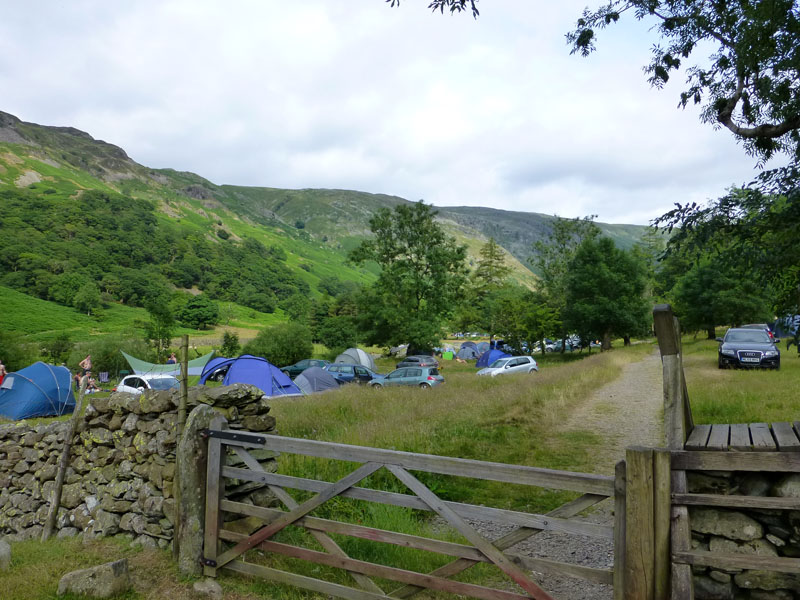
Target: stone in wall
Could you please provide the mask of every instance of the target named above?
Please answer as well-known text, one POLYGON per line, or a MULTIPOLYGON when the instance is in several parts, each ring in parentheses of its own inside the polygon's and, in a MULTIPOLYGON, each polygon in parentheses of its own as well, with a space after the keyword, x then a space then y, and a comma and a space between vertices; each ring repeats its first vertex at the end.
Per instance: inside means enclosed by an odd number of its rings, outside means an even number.
MULTIPOLYGON (((92 538, 128 533, 140 544, 165 547, 170 544, 174 530, 173 482, 175 474, 178 392, 174 391, 148 391, 139 396, 118 392, 105 398, 87 397, 89 403, 78 426, 57 519, 58 535, 83 534, 92 538)), ((22 423, 0 426, 0 537, 6 535, 12 540, 35 538, 41 535, 53 489, 58 459, 62 450, 67 422, 32 426, 22 423)), ((232 386, 209 388, 198 386, 189 389, 189 410, 198 405, 209 406, 227 418, 231 427, 272 434, 276 426, 268 401, 255 386, 236 384, 232 386)), ((263 501, 265 485, 254 485, 237 489, 237 500, 248 502, 263 501)), ((258 460, 266 470, 275 470, 274 454, 256 452, 258 460)))
MULTIPOLYGON (((692 531, 692 547, 720 554, 744 554, 765 557, 800 557, 800 511, 753 509, 721 509, 698 507, 690 507, 690 524, 692 531)), ((693 570, 696 600, 739 599, 760 600, 769 598, 777 600, 800 600, 800 575, 759 570, 724 569, 700 567, 693 570)), ((800 474, 715 472, 713 473, 688 473, 689 492, 753 496, 800 497, 800 474)))

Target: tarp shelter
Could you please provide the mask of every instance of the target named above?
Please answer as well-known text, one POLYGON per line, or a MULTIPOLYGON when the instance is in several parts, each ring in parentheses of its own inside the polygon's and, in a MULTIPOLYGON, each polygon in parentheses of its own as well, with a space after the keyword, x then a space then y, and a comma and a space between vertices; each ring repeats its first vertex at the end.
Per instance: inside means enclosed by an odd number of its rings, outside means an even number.
POLYGON ((476 347, 476 348, 481 355, 489 350, 491 350, 489 342, 479 342, 476 347))
POLYGON ((339 384, 335 378, 327 371, 319 367, 310 367, 297 376, 294 381, 295 385, 305 394, 312 394, 338 388, 339 384))
POLYGON ((235 383, 251 384, 262 390, 267 396, 300 395, 301 391, 285 373, 264 358, 250 355, 243 355, 236 358, 225 359, 224 361, 215 363, 211 368, 207 367, 203 370, 199 382, 202 386, 215 373, 226 368, 225 376, 222 381, 223 386, 235 383))
MULTIPOLYGON (((166 374, 176 376, 180 375, 180 364, 156 364, 141 360, 121 351, 121 352, 128 362, 135 374, 166 374)), ((214 354, 213 351, 198 358, 188 361, 188 375, 201 375, 205 366, 214 354)))
POLYGON ((374 360, 371 355, 363 350, 356 348, 350 348, 337 356, 334 362, 339 363, 354 364, 364 366, 374 371, 377 371, 374 360))
POLYGON ((37 417, 59 416, 73 412, 76 404, 72 388, 72 379, 70 371, 65 367, 49 365, 42 362, 37 362, 18 371, 7 374, 0 386, 0 416, 15 420, 37 417))
POLYGON ((506 358, 511 356, 510 354, 506 353, 501 350, 496 349, 492 349, 485 352, 481 355, 476 364, 476 367, 481 368, 488 367, 495 361, 501 358, 506 358))
POLYGON ((781 338, 793 338, 800 324, 800 315, 788 315, 784 317, 777 319, 772 326, 772 329, 775 336, 781 338))
POLYGON ((474 346, 463 346, 463 345, 455 356, 459 359, 466 360, 471 360, 479 358, 479 354, 474 346))

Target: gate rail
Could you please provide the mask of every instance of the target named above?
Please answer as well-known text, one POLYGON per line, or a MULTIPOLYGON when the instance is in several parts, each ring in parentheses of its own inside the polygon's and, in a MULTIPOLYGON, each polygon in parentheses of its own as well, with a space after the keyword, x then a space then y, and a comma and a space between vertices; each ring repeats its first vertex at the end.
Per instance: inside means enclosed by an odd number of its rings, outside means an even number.
POLYGON ((615 586, 615 597, 621 597, 624 553, 625 485, 624 464, 619 464, 615 477, 404 452, 228 430, 220 417, 207 429, 208 451, 204 550, 204 573, 212 577, 222 568, 253 575, 346 599, 369 600, 392 598, 407 598, 426 588, 489 600, 551 599, 529 575, 528 571, 569 576, 615 586), (535 514, 443 500, 411 474, 411 470, 578 492, 583 495, 546 514, 535 514), (336 496, 435 512, 464 537, 470 544, 460 544, 309 516, 314 509, 336 496), (614 569, 600 569, 546 559, 507 553, 507 549, 545 530, 615 540, 614 569), (455 560, 426 574, 350 558, 328 534, 344 535, 444 554, 455 560), (284 453, 361 463, 354 471, 334 483, 266 472, 246 449, 261 448, 284 453), (245 552, 254 548, 348 571, 358 587, 343 585, 243 561, 245 552), (259 507, 224 499, 224 478, 265 483, 286 509, 259 507), (449 578, 481 562, 494 564, 521 588, 522 593, 453 580, 449 578), (610 496, 615 498, 615 527, 569 519, 610 496), (304 527, 319 543, 326 552, 274 541, 270 538, 289 525, 304 527), (358 483, 383 468, 390 472, 414 495, 357 487, 358 483), (259 518, 266 524, 249 537, 223 528, 221 511, 259 518), (516 526, 515 530, 495 540, 488 540, 464 519, 500 522, 516 526), (246 468, 225 466, 225 455, 230 450, 240 457, 246 468), (400 586, 386 593, 371 577, 399 582, 400 586), (300 504, 285 488, 316 493, 300 504))

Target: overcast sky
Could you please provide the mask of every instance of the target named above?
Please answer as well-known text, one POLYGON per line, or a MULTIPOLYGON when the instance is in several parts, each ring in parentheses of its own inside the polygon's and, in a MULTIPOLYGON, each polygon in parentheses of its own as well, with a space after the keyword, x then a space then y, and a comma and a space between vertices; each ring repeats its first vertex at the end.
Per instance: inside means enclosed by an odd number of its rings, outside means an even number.
POLYGON ((30 0, 5 4, 0 25, 0 109, 40 124, 73 126, 124 148, 134 160, 148 166, 193 171, 217 183, 288 188, 339 188, 391 194, 440 206, 466 205, 574 216, 596 214, 605 222, 645 224, 678 202, 703 202, 720 196, 728 186, 752 180, 754 164, 728 132, 700 123, 696 111, 676 109, 682 79, 661 90, 650 89, 642 70, 655 38, 641 22, 622 23, 601 34, 598 52, 586 59, 571 55, 564 39, 587 0, 551 2, 524 0, 482 0, 480 17, 430 14, 427 0, 405 0, 394 10, 381 0, 262 0, 223 2, 194 0, 117 2, 75 0, 58 2, 30 0))

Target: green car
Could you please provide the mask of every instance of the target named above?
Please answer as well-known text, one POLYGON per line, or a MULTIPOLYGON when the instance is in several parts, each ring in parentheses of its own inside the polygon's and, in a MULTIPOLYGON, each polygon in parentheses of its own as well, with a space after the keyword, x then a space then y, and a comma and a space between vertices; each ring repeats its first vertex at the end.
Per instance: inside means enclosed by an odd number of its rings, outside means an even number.
POLYGON ((322 368, 331 363, 329 362, 331 361, 315 359, 304 359, 292 365, 281 367, 281 371, 293 379, 303 371, 308 368, 313 367, 318 367, 322 368))
POLYGON ((400 385, 415 386, 426 389, 444 383, 444 377, 441 375, 436 367, 405 367, 394 370, 382 379, 372 381, 370 384, 372 388, 380 388, 388 386, 400 385))

